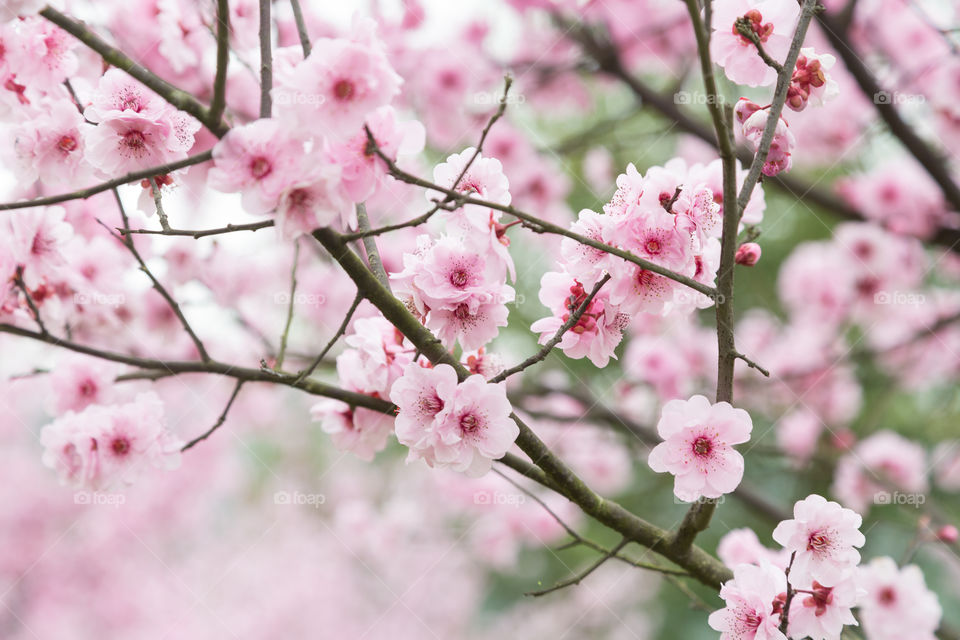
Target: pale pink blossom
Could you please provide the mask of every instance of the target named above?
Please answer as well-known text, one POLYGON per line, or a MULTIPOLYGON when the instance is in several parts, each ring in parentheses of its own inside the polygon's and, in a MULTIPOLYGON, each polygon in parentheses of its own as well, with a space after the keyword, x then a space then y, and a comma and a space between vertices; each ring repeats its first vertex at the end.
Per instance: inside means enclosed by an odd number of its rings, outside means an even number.
POLYGON ((51 104, 48 111, 41 113, 37 118, 22 124, 14 134, 14 150, 18 159, 19 178, 28 183, 39 179, 46 184, 74 184, 90 177, 90 167, 84 157, 84 144, 86 133, 93 127, 84 121, 74 105, 67 101, 58 101, 51 104))
POLYGON ((850 575, 860 560, 860 555, 855 547, 861 547, 866 539, 859 530, 862 520, 861 516, 835 502, 828 501, 820 495, 814 494, 794 504, 794 519, 782 521, 773 531, 773 538, 794 556, 790 577, 792 585, 815 580, 825 586, 832 587, 850 575))
POLYGON ((70 411, 44 428, 41 434, 41 443, 44 447, 43 464, 57 471, 62 483, 78 488, 97 490, 131 484, 146 466, 172 470, 180 465, 180 449, 183 443, 165 428, 163 404, 155 393, 138 394, 133 402, 116 405, 91 405, 78 413, 70 411))
MULTIPOLYGON (((792 154, 796 145, 796 140, 787 123, 781 116, 777 122, 767 156, 761 172, 768 176, 774 176, 782 172, 791 170, 792 164, 792 154)), ((768 108, 747 109, 740 108, 746 102, 750 102, 742 98, 737 107, 737 116, 741 124, 741 133, 750 144, 754 152, 758 151, 770 115, 768 108)))
POLYGON ((60 360, 50 375, 50 382, 54 395, 54 407, 57 414, 69 411, 80 411, 92 404, 105 404, 110 402, 115 395, 114 386, 117 373, 117 365, 86 356, 72 355, 60 360))
POLYGON ((276 208, 276 225, 281 236, 287 239, 292 239, 300 235, 308 234, 315 229, 339 222, 342 227, 347 227, 355 217, 353 204, 346 201, 341 192, 341 166, 315 157, 313 164, 300 166, 300 175, 290 180, 288 186, 281 191, 276 208))
POLYGON ((210 186, 222 192, 241 192, 244 209, 251 213, 264 213, 274 208, 285 191, 294 187, 298 164, 304 161, 303 141, 286 132, 277 119, 261 119, 252 123, 232 128, 217 144, 213 150, 214 167, 210 169, 208 176, 210 186))
POLYGON ((42 278, 56 274, 66 263, 63 253, 67 243, 73 235, 73 227, 64 220, 66 212, 61 206, 51 206, 26 209, 6 217, 6 231, 9 235, 8 244, 15 265, 23 268, 25 281, 31 286, 37 285, 42 278))
POLYGON ((762 86, 774 84, 777 72, 761 59, 755 44, 737 30, 736 21, 744 17, 770 57, 782 63, 786 57, 793 34, 793 29, 799 15, 799 7, 790 0, 723 0, 714 4, 712 22, 714 31, 710 44, 710 50, 713 60, 723 68, 728 78, 736 83, 752 86, 762 86))
POLYGON ((923 447, 891 431, 880 431, 859 442, 850 453, 842 457, 837 464, 832 490, 842 503, 861 513, 866 513, 872 504, 890 503, 893 491, 904 493, 904 499, 911 497, 916 501, 928 488, 927 472, 927 456, 923 447))
MULTIPOLYGON (((790 606, 788 634, 792 638, 808 638, 812 640, 840 640, 844 625, 858 625, 851 609, 859 604, 866 592, 859 587, 854 576, 850 575, 834 585, 829 587, 814 581, 808 585, 797 583, 795 594, 790 606)), ((791 584, 794 577, 791 569, 791 584)))
POLYGON ((435 421, 441 421, 452 407, 451 403, 458 381, 456 373, 450 365, 442 364, 431 368, 412 363, 407 365, 403 372, 390 389, 390 399, 399 407, 395 423, 396 434, 399 442, 412 450, 432 446, 431 438, 435 437, 435 421))
POLYGON ((16 74, 18 81, 48 92, 56 90, 58 85, 77 71, 79 62, 74 49, 81 44, 78 40, 51 22, 38 16, 31 16, 23 19, 19 24, 19 29, 15 41, 17 45, 9 55, 11 70, 16 74))
POLYGON ((728 531, 721 539, 717 547, 717 555, 723 563, 729 567, 734 567, 741 564, 751 564, 760 565, 767 563, 784 570, 789 562, 789 556, 782 551, 776 551, 764 546, 759 540, 756 533, 753 529, 744 527, 728 531))
POLYGON ((399 92, 403 81, 390 64, 382 47, 375 42, 346 39, 319 38, 313 41, 311 54, 288 74, 280 77, 272 92, 278 116, 292 121, 303 130, 333 140, 341 140, 354 135, 373 111, 390 103, 399 92))
POLYGON ((385 448, 393 426, 392 416, 361 407, 353 407, 341 401, 330 398, 325 398, 312 406, 310 411, 313 421, 319 421, 324 432, 330 435, 334 446, 341 451, 349 451, 363 461, 371 461, 377 453, 385 448))
MULTIPOLYGON (((565 332, 558 346, 569 357, 575 359, 586 357, 597 367, 604 367, 611 357, 615 357, 614 350, 620 342, 628 317, 620 312, 617 306, 610 303, 610 296, 603 287, 597 294, 572 328, 565 332)), ((570 317, 587 299, 589 292, 580 282, 563 272, 546 272, 542 278, 539 298, 542 304, 550 309, 552 315, 538 320, 531 325, 531 330, 541 334, 538 342, 542 344, 550 340, 570 317)))
POLYGON ((650 452, 648 463, 656 473, 669 472, 675 476, 674 494, 682 501, 692 502, 702 498, 717 498, 734 490, 739 484, 743 476, 744 464, 742 455, 731 446, 749 441, 753 423, 748 413, 725 402, 713 404, 704 396, 696 395, 687 400, 672 400, 664 405, 657 427, 658 434, 665 440, 650 452))
POLYGON ((709 627, 721 632, 720 640, 786 640, 786 636, 779 631, 780 614, 775 607, 780 597, 786 590, 786 581, 783 570, 764 562, 760 565, 742 564, 734 567, 734 578, 721 586, 720 596, 725 602, 725 608, 711 613, 708 619, 709 627))
POLYGON ((893 559, 888 557, 878 557, 860 568, 858 578, 859 584, 867 592, 860 605, 859 612, 866 636, 871 640, 933 640, 943 612, 936 596, 926 585, 922 571, 914 564, 899 569, 893 559))

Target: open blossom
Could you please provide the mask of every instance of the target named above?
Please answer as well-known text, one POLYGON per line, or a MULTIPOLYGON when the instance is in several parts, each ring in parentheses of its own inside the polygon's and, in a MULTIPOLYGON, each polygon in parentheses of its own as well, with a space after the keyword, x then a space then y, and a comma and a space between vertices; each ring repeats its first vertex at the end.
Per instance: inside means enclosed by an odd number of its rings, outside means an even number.
POLYGON ((664 405, 657 427, 658 434, 665 440, 649 452, 648 465, 657 473, 669 472, 675 476, 674 494, 681 500, 691 502, 704 498, 717 498, 734 490, 742 479, 744 468, 743 456, 731 446, 749 441, 753 421, 745 410, 732 407, 727 401, 712 404, 703 395, 696 395, 687 400, 672 400, 664 405))
MULTIPOLYGON (((629 318, 610 302, 610 294, 603 287, 594 297, 575 325, 565 332, 558 346, 569 357, 575 359, 586 357, 596 366, 605 367, 611 357, 615 358, 614 350, 619 343, 629 318)), ((587 299, 589 292, 580 282, 563 272, 546 272, 541 280, 540 301, 551 310, 552 315, 538 320, 531 325, 531 330, 541 334, 539 340, 541 344, 548 342, 587 299)))
POLYGON ((782 550, 778 551, 763 546, 754 530, 745 527, 731 530, 722 537, 717 547, 717 555, 726 566, 731 567, 741 564, 751 564, 760 565, 766 562, 784 570, 789 562, 789 557, 782 550))
POLYGON ((871 640, 933 640, 942 615, 942 610, 936 595, 926 587, 922 571, 914 564, 899 569, 894 560, 888 557, 878 557, 859 569, 859 584, 867 592, 860 605, 860 617, 867 637, 871 640))
POLYGON ((321 422, 321 427, 325 433, 329 434, 334 445, 338 450, 351 452, 362 460, 372 461, 376 453, 384 449, 392 429, 393 419, 388 415, 361 407, 352 407, 341 401, 330 398, 325 398, 311 407, 312 420, 321 422))
MULTIPOLYGON (((786 121, 780 117, 775 128, 769 151, 762 170, 765 175, 774 176, 783 171, 788 171, 792 166, 792 154, 796 144, 796 140, 786 121)), ((742 97, 735 108, 736 119, 742 124, 742 134, 751 145, 754 152, 759 149, 769 116, 769 109, 760 107, 742 97)))
POLYGON ((861 513, 866 513, 871 505, 887 502, 890 490, 921 494, 928 489, 926 453, 923 447, 890 431, 880 431, 858 443, 850 454, 844 456, 838 461, 832 488, 833 492, 843 504, 861 513))
POLYGON ((62 207, 53 206, 42 208, 30 208, 11 216, 6 216, 6 225, 0 225, 7 236, 7 242, 15 267, 23 267, 24 279, 29 286, 35 286, 44 277, 54 274, 66 264, 63 252, 68 242, 73 235, 73 228, 65 219, 66 212, 62 207))
POLYGON ((383 316, 377 315, 372 317, 357 319, 354 323, 352 332, 344 340, 348 346, 337 358, 337 370, 341 381, 348 389, 382 398, 386 397, 395 381, 401 376, 407 364, 413 360, 413 349, 404 339, 403 335, 383 316))
MULTIPOLYGON (((445 161, 434 168, 433 177, 436 184, 451 189, 468 196, 508 206, 511 202, 510 185, 499 160, 478 154, 461 179, 457 181, 476 151, 474 147, 468 147, 462 153, 450 155, 445 161)), ((474 230, 486 230, 492 222, 499 221, 501 212, 485 208, 478 205, 467 204, 460 209, 443 215, 466 234, 474 230)), ((428 200, 444 199, 447 195, 434 191, 428 191, 424 194, 428 200)))
POLYGON ((86 356, 71 355, 58 362, 50 375, 50 382, 54 396, 54 408, 58 414, 68 411, 80 411, 92 404, 104 404, 110 401, 114 394, 113 386, 117 371, 116 365, 86 356))
POLYGON ((56 90, 61 83, 75 73, 78 67, 78 58, 74 50, 80 44, 77 39, 49 21, 38 16, 30 16, 21 21, 15 42, 16 46, 8 54, 11 70, 16 76, 19 82, 49 92, 56 90))
POLYGON ((471 476, 479 476, 489 471, 493 461, 503 456, 519 434, 519 428, 510 417, 512 411, 503 383, 488 384, 481 375, 472 375, 451 389, 451 383, 457 379, 453 368, 444 364, 438 365, 432 373, 424 373, 418 364, 410 364, 391 390, 391 398, 400 408, 398 416, 398 440, 410 448, 409 461, 422 458, 432 467, 448 467, 471 476))
POLYGON ((17 128, 14 134, 14 149, 18 162, 18 178, 30 184, 39 178, 46 184, 77 183, 89 176, 90 168, 84 157, 84 142, 86 133, 93 126, 86 123, 73 104, 65 100, 52 103, 46 111, 17 128))
MULTIPOLYGON (((851 609, 858 605, 865 593, 858 585, 856 580, 852 574, 830 588, 815 581, 808 585, 803 583, 796 583, 796 592, 790 606, 788 634, 792 638, 808 638, 812 640, 840 640, 844 625, 858 625, 851 609)), ((794 577, 791 570, 791 584, 794 577)))
POLYGON ((765 86, 775 83, 777 72, 762 60, 755 44, 738 30, 737 23, 740 19, 757 37, 768 55, 782 63, 788 52, 799 11, 797 4, 791 0, 722 0, 714 3, 712 23, 714 30, 711 40, 710 49, 713 60, 723 68, 728 78, 736 83, 752 86, 765 86))
POLYGON ((272 91, 278 117, 290 119, 305 131, 334 140, 342 140, 354 135, 371 112, 390 103, 399 92, 403 81, 390 65, 382 46, 372 40, 363 42, 352 39, 320 38, 313 40, 311 55, 294 67, 291 72, 281 76, 272 91))
POLYGON ((813 580, 827 587, 834 586, 851 574, 860 560, 860 555, 856 548, 864 545, 865 537, 859 530, 862 520, 860 515, 818 495, 814 494, 794 504, 794 519, 782 521, 773 531, 773 538, 787 550, 795 554, 790 576, 791 584, 797 584, 813 580))
POLYGON ((170 470, 179 466, 182 442, 165 429, 163 404, 153 392, 138 395, 133 402, 119 405, 90 405, 79 413, 70 411, 44 428, 41 434, 41 443, 44 447, 43 460, 45 465, 56 470, 62 483, 78 488, 97 490, 132 483, 146 465, 170 470))
POLYGON ((816 55, 813 48, 802 48, 787 92, 786 106, 796 111, 802 111, 810 101, 815 106, 819 106, 838 95, 839 89, 838 83, 828 75, 827 71, 832 68, 836 61, 835 57, 829 54, 816 55))
POLYGON ((786 640, 786 636, 779 631, 780 617, 779 608, 783 607, 779 599, 786 591, 786 580, 783 570, 764 562, 760 565, 742 564, 734 567, 734 579, 722 584, 720 595, 725 602, 725 608, 711 613, 708 619, 710 627, 721 632, 720 640, 786 640))
POLYGON ((338 221, 346 228, 355 217, 354 206, 343 198, 341 191, 341 166, 316 158, 312 164, 299 166, 300 176, 290 180, 288 185, 280 194, 276 209, 276 225, 282 237, 291 239, 321 227, 328 226, 338 221))
MULTIPOLYGON (((304 161, 303 142, 285 131, 278 120, 266 118, 233 128, 217 143, 213 150, 214 167, 210 169, 208 176, 210 186, 222 192, 241 192, 244 209, 251 213, 265 213, 275 207, 284 191, 295 187, 296 182, 290 178, 299 174, 297 163, 304 161)), ((287 208, 295 207, 295 203, 288 203, 287 208)))

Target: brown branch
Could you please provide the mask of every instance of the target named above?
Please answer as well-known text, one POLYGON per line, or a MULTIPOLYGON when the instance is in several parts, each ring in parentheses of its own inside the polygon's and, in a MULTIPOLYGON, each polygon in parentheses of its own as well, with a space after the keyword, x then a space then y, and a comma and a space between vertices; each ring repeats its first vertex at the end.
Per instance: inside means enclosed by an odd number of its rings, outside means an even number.
POLYGON ((166 174, 182 168, 199 164, 212 159, 212 151, 206 151, 201 153, 170 163, 127 174, 97 185, 67 193, 21 201, 0 204, 0 210, 10 210, 50 205, 77 199, 86 199, 98 194, 123 185, 166 174))
POLYGON ((381 258, 374 235, 369 233, 371 229, 370 223, 365 203, 357 203, 356 208, 359 230, 367 235, 362 236, 361 240, 366 256, 367 262, 371 270, 385 287, 390 290, 390 286, 389 277, 386 271, 381 258))
POLYGON ((23 273, 24 269, 22 265, 18 265, 13 278, 13 282, 16 287, 21 290, 25 298, 27 304, 36 323, 43 334, 48 335, 49 333, 43 322, 40 312, 33 299, 23 279, 23 273))
POLYGON ((272 31, 271 12, 271 0, 259 0, 259 31, 260 53, 260 87, 261 91, 260 118, 270 118, 272 111, 271 91, 273 79, 272 72, 272 54, 271 35, 272 31))
POLYGON ((217 64, 212 97, 209 109, 209 119, 214 122, 220 122, 227 104, 225 99, 227 75, 229 60, 229 13, 228 0, 217 0, 216 20, 217 64))
POLYGON ((291 0, 291 6, 296 26, 304 57, 307 58, 311 52, 311 45, 309 36, 299 0, 291 0))
POLYGON ((197 239, 205 237, 230 233, 244 231, 254 231, 275 226, 273 219, 260 222, 236 225, 232 223, 220 228, 196 230, 184 229, 176 229, 170 228, 158 230, 144 229, 116 229, 123 235, 137 234, 175 236, 185 236, 197 239))
POLYGON ((226 420, 229 412, 240 391, 245 381, 243 380, 238 380, 228 401, 224 409, 213 426, 205 432, 187 443, 181 448, 181 452, 185 452, 200 442, 206 439, 222 426, 226 420))
POLYGON ((72 35, 96 52, 108 63, 124 71, 151 89, 173 106, 193 116, 218 137, 222 137, 229 128, 218 119, 213 119, 209 110, 191 95, 167 82, 135 61, 118 49, 110 45, 79 21, 62 13, 48 5, 38 13, 40 15, 72 35))
POLYGON ((572 578, 562 581, 551 587, 543 590, 528 592, 523 595, 538 597, 546 595, 570 586, 579 585, 581 581, 587 577, 610 559, 618 554, 622 548, 626 546, 629 541, 624 538, 613 548, 603 555, 586 569, 572 578))

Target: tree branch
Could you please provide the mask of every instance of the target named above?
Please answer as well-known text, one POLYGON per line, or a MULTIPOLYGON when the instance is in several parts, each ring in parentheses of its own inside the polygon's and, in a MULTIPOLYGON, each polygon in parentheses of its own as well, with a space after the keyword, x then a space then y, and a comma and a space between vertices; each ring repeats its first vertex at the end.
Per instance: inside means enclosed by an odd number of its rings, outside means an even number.
POLYGON ((215 423, 210 429, 187 443, 181 448, 181 452, 185 452, 200 442, 206 439, 216 431, 219 427, 223 425, 231 408, 239 393, 239 392, 245 381, 243 380, 238 380, 228 401, 224 409, 215 423))
POLYGON ((216 30, 217 52, 217 64, 212 97, 209 109, 209 119, 214 122, 220 122, 224 112, 226 104, 225 98, 227 74, 229 59, 229 13, 228 0, 217 0, 217 9, 216 16, 217 26, 216 30))

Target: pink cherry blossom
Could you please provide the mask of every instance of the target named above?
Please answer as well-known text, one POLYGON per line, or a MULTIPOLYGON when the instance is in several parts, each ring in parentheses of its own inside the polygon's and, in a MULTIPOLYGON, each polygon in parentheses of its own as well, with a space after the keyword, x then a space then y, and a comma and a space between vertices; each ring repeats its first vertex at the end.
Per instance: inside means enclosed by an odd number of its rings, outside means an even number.
POLYGON ((751 242, 747 242, 738 247, 735 256, 735 263, 745 266, 754 266, 759 260, 761 256, 761 249, 759 245, 751 242))
POLYGON ((45 91, 54 91, 58 85, 77 71, 79 61, 74 49, 80 44, 75 38, 49 21, 38 16, 32 16, 21 20, 17 41, 18 45, 10 55, 11 69, 20 81, 45 91))
POLYGON ((9 247, 14 263, 24 269, 24 278, 28 285, 33 286, 37 285, 43 277, 53 275, 66 264, 63 252, 68 241, 73 236, 73 228, 64 220, 66 212, 62 207, 53 206, 44 208, 30 208, 11 216, 6 216, 6 225, 9 247))
POLYGON ((114 382, 118 372, 116 365, 85 356, 73 355, 60 361, 50 375, 50 383, 55 396, 54 406, 58 414, 68 411, 80 411, 93 404, 105 404, 110 402, 115 395, 114 382))
POLYGON ((786 56, 792 38, 794 26, 799 15, 799 7, 789 0, 723 0, 714 4, 712 23, 714 31, 710 44, 710 51, 714 61, 723 68, 728 78, 736 83, 752 86, 762 86, 774 84, 777 72, 761 59, 755 45, 737 30, 736 21, 741 18, 748 20, 750 27, 759 39, 768 55, 782 63, 786 56))
POLYGON ((131 113, 100 122, 97 127, 87 130, 85 142, 90 163, 103 174, 116 175, 145 169, 184 158, 186 154, 170 144, 175 135, 169 122, 145 117, 131 113))
POLYGON ((927 588, 921 570, 913 564, 899 569, 894 560, 888 557, 878 557, 860 568, 858 579, 861 587, 867 591, 860 605, 859 613, 866 635, 871 640, 900 640, 907 637, 913 640, 933 640, 942 615, 942 610, 936 595, 927 588))
MULTIPOLYGON (((830 588, 814 581, 808 586, 799 585, 790 606, 788 631, 791 638, 808 638, 812 640, 840 640, 844 625, 858 625, 851 609, 859 604, 866 592, 858 586, 856 579, 852 574, 830 588)), ((791 570, 791 583, 794 577, 791 570)))
POLYGON ((734 578, 721 586, 720 595, 725 602, 725 608, 711 613, 708 619, 710 627, 721 632, 720 640, 786 640, 786 636, 779 631, 780 615, 775 606, 779 598, 786 590, 786 581, 783 570, 764 562, 760 565, 742 564, 734 567, 734 578))
MULTIPOLYGON (((476 151, 475 147, 469 147, 460 153, 450 155, 445 161, 434 168, 433 175, 434 183, 452 190, 456 181, 456 191, 474 198, 505 205, 511 204, 510 185, 499 160, 478 154, 458 183, 457 180, 476 151)), ((486 229, 492 216, 494 221, 499 220, 500 212, 468 204, 461 209, 445 215, 454 221, 457 226, 466 230, 473 228, 486 229)), ((428 200, 443 199, 447 196, 441 193, 429 191, 425 195, 428 200)))
POLYGON ((318 158, 314 164, 300 167, 301 176, 297 177, 290 176, 288 186, 281 191, 276 209, 276 225, 283 238, 292 239, 303 234, 309 234, 312 230, 339 222, 342 227, 347 227, 355 217, 354 208, 342 195, 341 169, 339 165, 323 161, 318 158))
POLYGON ((892 490, 921 495, 928 489, 926 453, 921 446, 889 431, 880 431, 858 443, 850 454, 843 456, 837 464, 832 490, 842 503, 861 513, 866 513, 871 505, 885 502, 892 490))
POLYGON ((448 467, 474 477, 482 475, 490 469, 493 460, 503 456, 519 434, 519 428, 510 417, 512 411, 503 383, 489 385, 481 375, 473 375, 451 389, 455 374, 449 365, 438 365, 432 373, 426 374, 416 365, 410 365, 391 391, 391 396, 401 409, 398 418, 402 424, 397 437, 410 448, 409 460, 423 458, 431 467, 448 467))
POLYGON ((117 405, 91 405, 78 413, 70 411, 44 428, 41 434, 41 443, 44 447, 43 461, 45 465, 56 470, 62 483, 78 488, 97 490, 133 483, 147 465, 170 470, 179 466, 182 442, 165 429, 163 404, 153 392, 138 395, 133 402, 117 405))
MULTIPOLYGON (((611 303, 609 294, 602 287, 576 324, 564 334, 558 346, 569 357, 576 359, 587 357, 598 367, 605 366, 611 357, 615 357, 614 350, 620 342, 628 317, 620 312, 617 306, 611 303)), ((570 317, 586 300, 589 294, 584 285, 564 272, 548 272, 542 277, 539 298, 542 304, 550 309, 553 315, 541 319, 531 324, 531 330, 541 334, 539 340, 541 344, 549 341, 570 317)))
POLYGON ((749 441, 753 421, 745 410, 732 407, 727 401, 712 404, 704 396, 695 395, 688 400, 672 400, 664 405, 657 427, 658 434, 665 440, 650 452, 648 463, 656 473, 669 472, 675 476, 674 494, 682 501, 692 502, 702 498, 717 498, 734 490, 742 479, 744 468, 743 457, 731 446, 749 441))
POLYGON ((372 461, 378 451, 382 451, 385 447, 393 426, 393 421, 391 417, 382 413, 361 407, 352 407, 341 401, 330 398, 326 398, 312 406, 310 412, 313 420, 321 422, 321 427, 325 433, 329 434, 334 445, 339 451, 349 451, 363 461, 372 461))
POLYGON ((279 118, 289 118, 305 131, 335 140, 342 140, 354 135, 373 111, 389 103, 399 93, 402 80, 391 66, 381 45, 369 40, 319 38, 313 41, 311 54, 288 74, 281 76, 272 91, 279 118))
POLYGON ((30 183, 40 178, 46 184, 75 184, 90 178, 91 169, 84 157, 84 140, 92 125, 86 123, 74 105, 67 101, 57 101, 50 105, 50 109, 33 120, 22 124, 15 133, 14 149, 19 161, 20 179, 30 183))
POLYGON ((777 551, 763 546, 754 530, 746 527, 728 531, 721 539, 717 547, 717 555, 729 568, 742 564, 749 564, 760 565, 767 563, 784 570, 789 562, 789 557, 783 550, 777 551))
MULTIPOLYGON (((781 116, 778 120, 767 157, 762 170, 765 175, 774 176, 781 172, 790 170, 792 166, 792 154, 796 144, 796 140, 787 123, 781 116)), ((737 117, 741 124, 741 133, 751 145, 755 153, 759 148, 769 116, 769 109, 757 107, 742 97, 736 108, 737 117)))
POLYGON ((855 548, 864 545, 865 536, 858 530, 863 520, 858 514, 818 495, 814 494, 794 504, 794 519, 780 522, 773 533, 773 538, 794 555, 790 578, 792 585, 814 580, 827 587, 834 586, 852 573, 853 569, 860 562, 860 554, 855 548))
POLYGON ((808 102, 818 106, 836 97, 839 92, 839 85, 826 72, 833 67, 836 61, 835 57, 829 54, 817 55, 811 47, 801 49, 788 91, 786 105, 795 111, 801 111, 807 106, 808 102))
MULTIPOLYGON (((282 129, 280 121, 275 119, 261 119, 250 124, 232 128, 213 149, 214 167, 210 169, 208 176, 210 186, 220 191, 242 193, 244 208, 251 213, 264 213, 274 208, 283 193, 295 185, 290 176, 297 174, 298 163, 303 161, 303 142, 282 129)), ((288 194, 287 209, 291 208, 295 203, 290 203, 288 194)))

